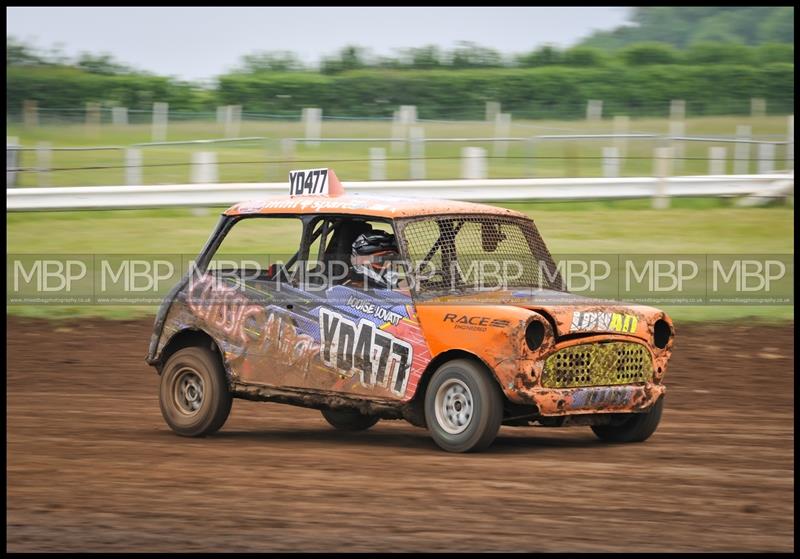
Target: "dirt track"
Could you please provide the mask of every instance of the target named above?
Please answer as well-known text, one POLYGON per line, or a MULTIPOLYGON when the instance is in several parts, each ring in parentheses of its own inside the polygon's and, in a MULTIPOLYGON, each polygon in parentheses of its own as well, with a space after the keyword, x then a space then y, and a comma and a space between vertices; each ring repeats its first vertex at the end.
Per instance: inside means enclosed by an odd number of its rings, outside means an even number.
POLYGON ((792 327, 734 325, 679 326, 675 354, 666 381, 668 389, 664 419, 648 443, 610 446, 597 441, 589 429, 503 428, 493 447, 479 455, 451 455, 438 450, 425 431, 398 421, 384 421, 368 432, 352 435, 334 432, 315 410, 236 400, 229 421, 218 435, 198 440, 175 437, 160 417, 157 396, 158 376, 143 363, 151 321, 54 323, 9 317, 7 401, 7 551, 292 551, 479 551, 483 550, 534 551, 720 551, 745 550, 790 551, 794 549, 793 368, 794 337, 792 327))

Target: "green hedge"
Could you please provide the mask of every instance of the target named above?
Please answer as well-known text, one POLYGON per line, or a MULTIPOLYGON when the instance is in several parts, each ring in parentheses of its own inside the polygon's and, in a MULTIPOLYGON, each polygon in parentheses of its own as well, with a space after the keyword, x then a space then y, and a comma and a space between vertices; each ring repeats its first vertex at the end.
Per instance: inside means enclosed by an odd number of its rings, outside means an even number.
POLYGON ((670 64, 633 66, 618 64, 595 67, 550 66, 537 68, 448 70, 391 70, 369 69, 326 75, 315 73, 285 73, 231 74, 220 77, 216 90, 205 90, 164 77, 127 75, 115 76, 91 74, 72 68, 7 68, 7 113, 19 113, 24 99, 36 99, 42 108, 63 109, 81 109, 90 101, 149 111, 154 101, 167 101, 172 111, 213 111, 218 104, 242 104, 244 112, 295 115, 304 107, 321 107, 325 116, 390 117, 397 106, 404 104, 417 105, 419 118, 464 119, 483 119, 486 100, 501 101, 503 111, 510 112, 517 118, 583 118, 588 99, 604 100, 604 115, 666 116, 671 99, 686 99, 688 115, 748 114, 751 97, 764 97, 771 114, 786 114, 794 111, 794 66, 788 62, 757 65, 696 65, 670 64))
POLYGON ((98 102, 108 106, 116 104, 133 109, 152 109, 153 102, 162 101, 170 103, 170 108, 178 110, 200 110, 215 105, 204 92, 189 84, 178 82, 166 77, 143 75, 104 75, 90 73, 69 67, 7 67, 7 112, 19 112, 25 99, 36 100, 41 108, 83 108, 87 102, 98 102))
POLYGON ((483 118, 484 102, 490 100, 501 101, 503 111, 512 112, 517 118, 574 118, 584 116, 587 99, 604 100, 604 115, 661 116, 668 114, 670 99, 685 99, 689 114, 702 115, 744 114, 750 112, 750 97, 765 97, 770 113, 789 113, 794 111, 794 64, 779 63, 760 66, 717 65, 689 66, 672 64, 631 67, 619 65, 600 68, 546 67, 526 69, 422 70, 362 70, 327 76, 316 74, 295 74, 227 75, 219 79, 218 96, 223 103, 242 103, 245 111, 278 113, 310 106, 322 107, 324 116, 391 116, 393 110, 400 104, 416 104, 420 118, 483 118))

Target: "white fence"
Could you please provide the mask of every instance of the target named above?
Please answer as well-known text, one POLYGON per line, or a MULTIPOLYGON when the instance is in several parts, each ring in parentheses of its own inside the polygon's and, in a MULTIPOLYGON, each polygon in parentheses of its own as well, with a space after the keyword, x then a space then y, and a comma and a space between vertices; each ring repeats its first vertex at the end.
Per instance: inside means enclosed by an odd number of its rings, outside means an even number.
MULTIPOLYGON (((406 197, 451 199, 471 201, 512 201, 652 198, 660 201, 659 207, 670 197, 705 196, 744 196, 748 200, 793 197, 794 172, 773 174, 618 178, 561 178, 381 181, 347 181, 343 183, 348 193, 406 197)), ((288 183, 185 184, 145 186, 68 187, 50 188, 7 188, 7 211, 112 209, 226 206, 245 200, 288 194, 288 183)))
MULTIPOLYGON (((652 133, 629 133, 626 117, 615 118, 615 133, 508 136, 509 128, 501 117, 506 113, 499 113, 496 120, 501 124, 494 137, 426 137, 423 127, 411 125, 401 137, 289 137, 280 139, 258 136, 136 143, 129 146, 107 146, 55 147, 43 141, 33 147, 20 146, 17 137, 7 137, 7 186, 16 186, 18 173, 33 173, 39 186, 48 187, 54 182, 65 183, 63 177, 56 181, 53 173, 80 171, 112 171, 124 168, 125 182, 130 185, 142 184, 144 173, 159 173, 164 169, 191 166, 191 182, 225 182, 228 166, 247 164, 254 178, 272 179, 276 170, 295 161, 297 144, 309 146, 349 143, 389 144, 392 152, 408 153, 408 157, 386 157, 385 147, 368 147, 368 158, 363 155, 348 156, 345 161, 363 163, 372 181, 385 179, 387 161, 404 159, 410 180, 426 180, 426 149, 429 144, 471 144, 493 143, 491 156, 474 149, 464 149, 451 155, 433 154, 431 160, 453 161, 461 159, 461 179, 480 178, 489 174, 492 159, 516 159, 524 162, 523 176, 534 176, 540 160, 560 160, 566 167, 566 174, 580 175, 579 162, 602 159, 601 170, 595 172, 609 178, 624 175, 625 159, 645 159, 640 155, 628 155, 628 142, 648 142, 656 151, 664 147, 672 147, 669 157, 672 161, 668 174, 686 174, 685 162, 694 159, 707 161, 710 175, 726 174, 728 166, 728 149, 714 144, 732 144, 732 172, 737 175, 750 173, 754 162, 760 175, 794 169, 793 115, 787 118, 787 140, 753 138, 750 126, 738 126, 736 137, 710 137, 686 136, 683 124, 668 135, 652 133), (100 165, 53 167, 54 154, 94 151, 118 152, 117 161, 100 165), (231 143, 243 146, 248 144, 260 146, 261 154, 251 161, 232 161, 215 155, 213 145, 231 143), (147 162, 143 149, 182 146, 203 149, 186 157, 165 161, 158 156, 155 163, 147 162), (579 155, 576 142, 599 141, 614 144, 600 147, 601 158, 594 154, 579 155), (567 142, 563 155, 554 155, 552 151, 540 154, 541 146, 552 141, 567 142), (687 157, 687 143, 710 144, 706 155, 687 157), (513 156, 507 153, 512 142, 522 147, 513 156), (262 158, 267 154, 276 155, 280 151, 282 159, 262 158), (28 154, 34 153, 35 165, 28 154), (28 165, 20 164, 24 158, 28 165)), ((149 175, 149 182, 178 181, 188 180, 173 175, 168 178, 149 175)), ((396 176, 398 169, 395 165, 392 172, 396 176)))

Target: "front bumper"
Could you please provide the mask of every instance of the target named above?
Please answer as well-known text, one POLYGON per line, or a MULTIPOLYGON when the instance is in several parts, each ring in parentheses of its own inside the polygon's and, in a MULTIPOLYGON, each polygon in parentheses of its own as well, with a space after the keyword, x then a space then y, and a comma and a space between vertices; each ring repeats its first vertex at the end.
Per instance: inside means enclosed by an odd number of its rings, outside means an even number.
POLYGON ((638 384, 550 389, 538 387, 524 388, 517 391, 517 402, 536 405, 541 416, 558 416, 584 414, 645 412, 664 395, 666 389, 664 385, 649 382, 638 384))

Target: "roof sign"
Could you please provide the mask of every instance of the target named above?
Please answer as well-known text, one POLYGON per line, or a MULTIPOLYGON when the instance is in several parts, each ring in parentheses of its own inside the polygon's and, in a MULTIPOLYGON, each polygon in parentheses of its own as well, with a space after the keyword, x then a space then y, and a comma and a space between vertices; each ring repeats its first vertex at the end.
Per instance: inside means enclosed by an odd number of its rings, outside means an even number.
POLYGON ((320 169, 297 170, 289 172, 290 184, 290 196, 294 197, 305 196, 338 196, 344 194, 343 186, 332 169, 322 168, 320 169))

